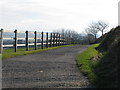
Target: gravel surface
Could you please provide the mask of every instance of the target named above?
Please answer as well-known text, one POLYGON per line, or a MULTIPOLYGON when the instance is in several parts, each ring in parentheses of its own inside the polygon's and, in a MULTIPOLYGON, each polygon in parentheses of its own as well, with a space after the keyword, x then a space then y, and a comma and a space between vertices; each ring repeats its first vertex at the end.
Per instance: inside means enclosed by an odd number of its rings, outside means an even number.
POLYGON ((76 63, 75 59, 76 55, 84 50, 90 46, 84 45, 76 45, 78 46, 73 46, 60 48, 52 50, 42 52, 24 56, 20 56, 13 58, 7 59, 2 61, 3 66, 2 67, 3 71, 2 76, 3 74, 2 80, 3 88, 47 88, 51 87, 52 88, 57 87, 57 88, 61 87, 66 88, 64 87, 71 88, 69 87, 81 88, 79 87, 84 88, 91 87, 91 86, 87 78, 81 73, 76 65, 76 63))

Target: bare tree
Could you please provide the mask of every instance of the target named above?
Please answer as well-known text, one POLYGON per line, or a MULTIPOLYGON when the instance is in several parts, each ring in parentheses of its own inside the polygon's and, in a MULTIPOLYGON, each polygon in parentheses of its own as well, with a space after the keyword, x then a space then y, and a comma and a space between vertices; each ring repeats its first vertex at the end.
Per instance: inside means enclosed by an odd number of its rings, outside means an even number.
POLYGON ((95 28, 102 32, 102 36, 103 36, 105 29, 108 28, 108 24, 107 23, 102 21, 99 21, 95 23, 95 28))
POLYGON ((108 24, 106 22, 102 21, 96 21, 98 22, 93 22, 88 26, 89 27, 85 29, 85 31, 87 34, 91 34, 94 35, 95 39, 98 38, 96 36, 99 31, 103 32, 102 33, 102 37, 104 33, 106 28, 108 27, 108 24))
POLYGON ((96 41, 97 35, 97 34, 99 31, 96 27, 96 23, 92 23, 88 26, 89 27, 85 29, 85 31, 87 34, 91 34, 94 35, 96 41))

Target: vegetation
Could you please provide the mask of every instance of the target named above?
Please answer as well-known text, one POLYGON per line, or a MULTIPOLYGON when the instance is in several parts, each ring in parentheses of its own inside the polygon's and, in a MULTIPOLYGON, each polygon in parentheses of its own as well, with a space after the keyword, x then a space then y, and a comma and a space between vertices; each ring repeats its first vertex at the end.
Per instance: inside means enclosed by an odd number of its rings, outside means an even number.
POLYGON ((105 52, 108 51, 119 42, 120 34, 120 26, 117 27, 112 29, 111 30, 111 31, 106 34, 108 35, 106 35, 98 48, 98 50, 105 52))
POLYGON ((120 26, 117 27, 112 29, 111 30, 111 31, 107 33, 107 35, 106 36, 98 47, 97 50, 101 52, 102 52, 103 56, 103 57, 100 58, 100 61, 95 68, 97 68, 94 70, 98 73, 95 74, 99 77, 96 81, 96 84, 99 80, 99 83, 97 85, 100 87, 106 87, 115 88, 120 86, 119 84, 120 84, 118 80, 119 80, 118 78, 118 74, 120 62, 119 63, 120 57, 120 26))
POLYGON ((55 49, 63 47, 74 46, 72 45, 64 45, 62 46, 54 47, 41 49, 33 50, 33 48, 30 49, 30 51, 25 51, 25 48, 19 48, 17 52, 16 51, 15 53, 13 48, 9 49, 5 49, 3 50, 2 59, 4 60, 5 59, 12 58, 12 57, 24 55, 31 54, 44 51, 55 49))
POLYGON ((95 37, 95 41, 97 38, 97 34, 99 31, 102 32, 102 37, 104 32, 105 32, 105 30, 108 26, 109 25, 105 22, 101 21, 96 21, 98 22, 92 22, 88 27, 88 29, 87 27, 85 31, 87 34, 91 34, 95 37))
POLYGON ((0 60, 2 60, 2 54, 0 54, 0 60))
POLYGON ((99 45, 97 44, 92 45, 92 46, 85 51, 76 58, 77 60, 78 67, 79 67, 82 72, 86 75, 87 75, 88 78, 91 82, 93 84, 97 87, 102 88, 118 88, 118 87, 120 88, 119 82, 118 80, 120 79, 118 79, 120 62, 119 63, 120 57, 120 26, 117 27, 113 29, 111 29, 111 31, 107 33, 103 38, 102 36, 103 40, 99 40, 102 42, 99 45))
POLYGON ((99 54, 99 52, 94 48, 98 47, 99 44, 95 44, 93 45, 84 51, 85 52, 79 53, 81 54, 77 56, 76 59, 77 64, 81 72, 83 72, 83 74, 87 76, 91 82, 93 85, 96 78, 96 76, 93 70, 93 66, 98 62, 94 61, 91 61, 91 59, 99 54))

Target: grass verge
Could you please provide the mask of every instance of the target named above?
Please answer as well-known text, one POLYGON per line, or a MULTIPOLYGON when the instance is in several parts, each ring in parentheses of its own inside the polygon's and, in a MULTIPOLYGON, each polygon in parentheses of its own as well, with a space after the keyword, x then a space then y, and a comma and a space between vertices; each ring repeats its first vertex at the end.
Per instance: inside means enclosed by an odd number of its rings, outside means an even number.
POLYGON ((96 56, 98 56, 99 52, 94 48, 98 47, 99 44, 95 44, 91 46, 87 49, 78 55, 76 58, 77 65, 82 73, 86 76, 87 76, 91 83, 94 84, 94 82, 96 79, 96 75, 93 70, 93 66, 98 63, 96 62, 98 61, 91 61, 91 57, 92 58, 96 56))
POLYGON ((4 49, 2 55, 2 60, 14 57, 18 56, 31 54, 44 51, 55 49, 63 47, 73 46, 75 45, 62 45, 64 46, 53 47, 49 48, 39 49, 35 50, 25 51, 25 48, 20 48, 16 51, 18 52, 14 52, 14 49, 4 49))
POLYGON ((118 86, 118 62, 117 58, 118 48, 113 48, 113 50, 109 52, 106 52, 102 53, 95 49, 100 45, 98 44, 94 44, 84 51, 77 56, 76 59, 77 64, 80 70, 84 75, 88 77, 88 78, 91 83, 92 84, 97 88, 117 88, 118 86))

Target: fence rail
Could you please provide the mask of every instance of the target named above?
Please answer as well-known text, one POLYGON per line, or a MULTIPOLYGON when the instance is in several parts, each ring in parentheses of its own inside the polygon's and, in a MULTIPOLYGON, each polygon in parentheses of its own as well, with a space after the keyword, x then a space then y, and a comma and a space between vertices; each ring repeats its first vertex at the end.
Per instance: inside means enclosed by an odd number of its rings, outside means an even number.
POLYGON ((38 45, 39 47, 40 45, 43 50, 45 46, 46 48, 51 47, 59 46, 67 44, 71 44, 68 39, 61 35, 62 34, 56 33, 40 32, 35 31, 33 32, 30 31, 22 32, 22 34, 24 37, 20 37, 19 35, 21 32, 20 32, 17 30, 16 30, 13 32, 9 31, 8 33, 12 33, 12 34, 11 38, 8 34, 6 38, 3 34, 7 32, 2 29, 0 31, 0 53, 2 53, 3 48, 7 48, 10 47, 14 48, 14 51, 17 52, 18 47, 22 47, 22 46, 26 48, 26 51, 29 51, 29 47, 32 46, 34 46, 35 51, 36 50, 38 49, 38 45), (6 42, 8 41, 12 43, 10 44, 11 43, 4 44, 4 41, 7 40, 6 42), (30 37, 29 34, 32 34, 30 37), (32 42, 30 41, 31 39, 32 41, 32 42))

